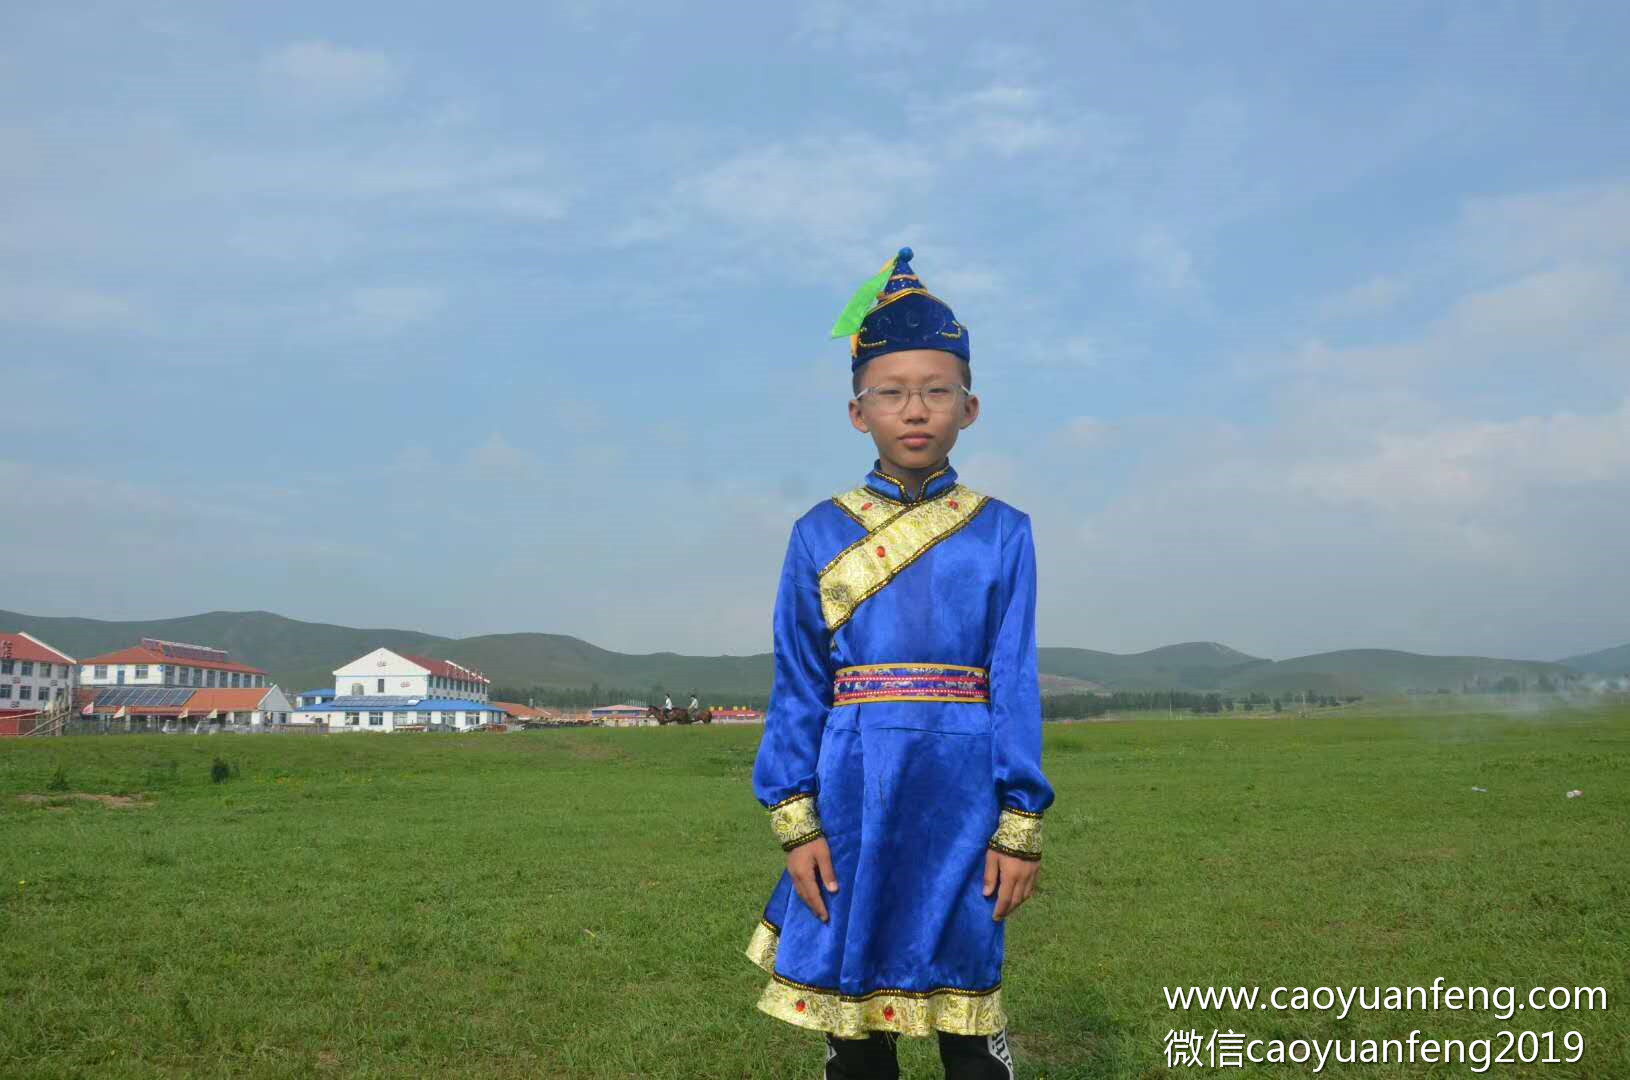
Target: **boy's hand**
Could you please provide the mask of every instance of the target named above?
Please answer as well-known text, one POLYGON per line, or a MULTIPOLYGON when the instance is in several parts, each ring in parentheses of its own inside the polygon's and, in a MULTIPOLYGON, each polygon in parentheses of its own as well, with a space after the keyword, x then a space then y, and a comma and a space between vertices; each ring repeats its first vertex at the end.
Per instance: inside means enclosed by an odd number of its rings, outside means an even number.
POLYGON ((837 892, 839 887, 832 865, 829 847, 825 838, 821 837, 798 846, 787 853, 787 866, 798 894, 814 914, 824 922, 828 922, 828 914, 821 891, 821 883, 830 892, 837 892))
POLYGON ((1034 893, 1040 865, 1039 861, 1026 860, 1003 854, 992 849, 987 849, 983 896, 989 897, 999 888, 993 918, 1000 921, 1017 909, 1034 893))

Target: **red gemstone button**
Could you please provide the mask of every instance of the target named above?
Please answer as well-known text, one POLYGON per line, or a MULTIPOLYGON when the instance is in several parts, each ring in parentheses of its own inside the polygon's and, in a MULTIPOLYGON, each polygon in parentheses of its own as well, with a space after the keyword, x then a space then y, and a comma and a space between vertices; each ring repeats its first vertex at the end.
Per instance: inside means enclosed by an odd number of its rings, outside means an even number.
POLYGON ((880 558, 885 557, 886 553, 885 547, 879 546, 876 550, 876 555, 880 558))
POLYGON ((863 504, 861 508, 863 510, 870 510, 874 505, 871 501, 863 504))
POLYGON ((886 1006, 883 1011, 883 1015, 885 1019, 892 1020, 894 1015, 894 1010, 892 1006, 886 1006))
POLYGON ((954 500, 949 500, 948 503, 949 507, 954 510, 958 508, 958 502, 954 500))
POLYGON ((804 999, 800 999, 795 1002, 795 1008, 799 1013, 806 1011, 806 1003, 804 999))

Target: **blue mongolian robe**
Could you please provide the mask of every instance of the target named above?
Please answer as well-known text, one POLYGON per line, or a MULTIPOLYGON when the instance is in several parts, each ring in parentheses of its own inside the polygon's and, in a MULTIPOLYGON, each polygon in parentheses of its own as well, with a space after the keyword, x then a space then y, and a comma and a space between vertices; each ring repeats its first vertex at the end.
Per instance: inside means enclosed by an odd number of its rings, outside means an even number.
POLYGON ((840 890, 822 892, 830 918, 825 924, 807 908, 784 870, 746 952, 771 978, 757 1006, 790 1023, 855 1039, 869 1032, 993 1034, 1007 1026, 1000 995, 1005 923, 993 919, 996 896, 982 895, 987 848, 1028 860, 1040 858, 1042 815, 1054 798, 1041 767, 1042 728, 1035 639, 1035 567, 1030 518, 1012 507, 960 485, 948 462, 913 496, 904 484, 875 468, 860 487, 815 506, 793 525, 774 612, 774 688, 753 776, 754 795, 770 812, 773 833, 787 851, 822 836, 828 844, 840 890))

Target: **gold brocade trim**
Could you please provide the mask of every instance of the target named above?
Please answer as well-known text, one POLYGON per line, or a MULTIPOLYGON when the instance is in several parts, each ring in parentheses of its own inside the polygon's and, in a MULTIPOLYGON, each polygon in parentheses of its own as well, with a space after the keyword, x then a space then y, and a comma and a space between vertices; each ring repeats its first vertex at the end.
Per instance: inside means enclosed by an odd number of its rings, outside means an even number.
POLYGON ((762 918, 755 928, 745 953, 752 962, 772 975, 779 942, 779 930, 762 918))
POLYGON ((955 333, 943 331, 939 331, 940 336, 955 340, 961 338, 965 332, 965 328, 959 323, 953 323, 957 328, 955 333))
POLYGON ((989 843, 989 847, 1003 854, 1032 861, 1040 860, 1042 849, 1042 828, 1043 820, 1041 814, 1004 807, 1000 813, 998 826, 989 843))
POLYGON ((1008 1025, 1002 1005, 1000 985, 983 991, 943 988, 925 992, 884 989, 856 997, 799 984, 773 974, 756 1006, 769 1015, 801 1027, 829 1032, 841 1038, 860 1038, 877 1029, 921 1038, 939 1031, 963 1035, 991 1035, 1008 1025))
POLYGON ((789 850, 824 835, 817 809, 815 796, 810 793, 801 793, 770 807, 770 815, 772 832, 783 850, 789 850))
POLYGON ((940 495, 912 504, 890 518, 835 557, 820 573, 822 610, 829 632, 835 632, 851 618, 858 607, 934 546, 964 528, 987 504, 989 499, 958 483, 940 495))
POLYGON ((884 496, 880 496, 867 487, 863 485, 852 490, 833 497, 833 501, 849 516, 869 532, 879 527, 902 509, 900 504, 884 496))
POLYGON ((856 997, 796 982, 774 972, 780 937, 779 928, 761 918, 744 953, 754 964, 772 976, 757 1005, 763 1012, 796 1025, 831 1032, 840 1037, 861 1037, 871 1030, 887 1030, 920 1037, 938 1030, 956 1034, 994 1034, 1008 1023, 1001 1004, 1000 984, 985 991, 946 987, 928 991, 881 989, 856 997))
POLYGON ((892 664, 852 665, 837 669, 833 676, 840 677, 848 673, 860 673, 872 671, 890 671, 900 669, 925 670, 938 672, 953 671, 962 671, 979 675, 987 675, 986 669, 975 666, 943 663, 909 662, 892 664))

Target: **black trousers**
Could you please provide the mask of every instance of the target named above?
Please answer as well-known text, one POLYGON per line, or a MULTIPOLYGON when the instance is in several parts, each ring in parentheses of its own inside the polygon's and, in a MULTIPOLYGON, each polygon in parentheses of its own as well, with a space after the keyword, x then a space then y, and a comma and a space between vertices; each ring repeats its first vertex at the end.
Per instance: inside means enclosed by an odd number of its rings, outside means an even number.
MULTIPOLYGON (((1014 1080, 1015 1072, 1005 1030, 993 1035, 958 1035, 938 1032, 939 1052, 947 1080, 1014 1080)), ((830 1034, 826 1034, 827 1052, 825 1080, 900 1080, 895 1046, 899 1036, 891 1032, 872 1032, 867 1039, 838 1039, 830 1034)))

